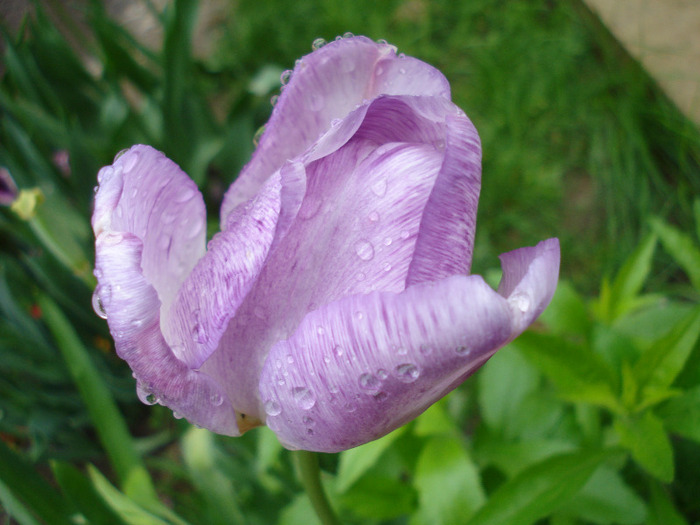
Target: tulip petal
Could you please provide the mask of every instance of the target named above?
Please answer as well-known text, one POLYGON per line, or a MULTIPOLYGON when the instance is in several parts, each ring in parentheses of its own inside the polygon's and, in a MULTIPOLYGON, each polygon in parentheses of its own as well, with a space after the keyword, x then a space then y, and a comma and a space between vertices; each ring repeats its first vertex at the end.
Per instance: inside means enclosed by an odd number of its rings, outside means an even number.
POLYGON ((257 381, 265 354, 274 343, 290 336, 307 312, 346 295, 382 290, 403 291, 423 208, 441 163, 441 154, 430 145, 391 143, 378 147, 373 141, 354 139, 339 150, 309 165, 306 171, 306 190, 303 203, 285 236, 278 238, 255 284, 231 322, 217 349, 201 367, 227 388, 237 410, 258 416, 257 381))
POLYGON ((195 183, 173 162, 160 152, 148 146, 136 145, 118 157, 112 165, 102 168, 98 175, 99 186, 95 198, 95 206, 92 222, 96 237, 104 231, 131 233, 143 242, 143 258, 141 262, 144 277, 154 287, 165 311, 169 306, 181 285, 205 250, 205 223, 206 213, 202 197, 195 183))
POLYGON ((447 135, 444 160, 426 206, 416 244, 416 248, 407 279, 407 285, 440 279, 454 274, 469 274, 472 259, 478 202, 481 178, 481 148, 477 131, 467 117, 462 115, 448 115, 446 119, 447 135))
MULTIPOLYGON (((495 351, 520 333, 524 316, 519 308, 524 305, 510 295, 504 297, 490 288, 479 276, 454 275, 437 282, 417 284, 400 293, 385 292, 348 296, 307 314, 291 337, 276 344, 269 352, 260 377, 260 394, 268 424, 286 447, 329 452, 344 450, 380 437, 415 417, 477 370, 495 351)), ((550 301, 557 278, 558 252, 556 242, 546 242, 504 258, 504 290, 517 294, 525 288, 534 293, 530 304, 536 313, 550 301)))
POLYGON ((380 44, 364 37, 353 37, 332 42, 298 61, 288 85, 284 87, 251 161, 245 168, 226 194, 221 211, 222 222, 234 207, 252 197, 270 175, 279 169, 286 160, 297 158, 330 128, 333 119, 343 119, 359 105, 382 94, 401 95, 419 95, 450 98, 449 83, 437 69, 417 59, 396 56, 396 48, 387 44, 380 44))
MULTIPOLYGON (((228 217, 225 229, 214 236, 209 243, 206 255, 202 257, 182 286, 163 324, 165 339, 169 342, 174 354, 190 368, 197 369, 216 349, 231 319, 254 284, 264 264, 274 237, 280 213, 281 177, 279 173, 270 178, 259 194, 249 202, 236 208, 228 217)), ((292 195, 291 200, 300 197, 292 195)))
POLYGON ((175 357, 163 338, 160 328, 160 301, 155 290, 144 276, 142 269, 145 248, 141 240, 132 234, 103 231, 96 239, 96 266, 100 273, 101 301, 108 318, 110 331, 115 341, 117 354, 129 364, 137 381, 137 391, 144 402, 151 404, 158 402, 170 407, 179 417, 185 417, 193 423, 227 435, 240 435, 234 410, 225 393, 211 378, 202 373, 191 370, 175 357))

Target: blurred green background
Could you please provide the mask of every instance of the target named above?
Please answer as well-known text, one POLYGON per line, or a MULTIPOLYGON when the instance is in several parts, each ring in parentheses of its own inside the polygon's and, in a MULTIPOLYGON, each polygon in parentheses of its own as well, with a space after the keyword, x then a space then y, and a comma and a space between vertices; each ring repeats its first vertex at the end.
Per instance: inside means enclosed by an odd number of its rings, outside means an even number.
POLYGON ((26 17, 5 17, 0 85, 0 166, 7 168, 23 193, 13 207, 0 207, 0 513, 5 523, 315 523, 309 503, 296 480, 289 459, 268 429, 257 429, 238 439, 220 438, 175 419, 166 408, 139 404, 129 368, 115 356, 107 326, 91 309, 93 248, 89 220, 97 170, 122 149, 142 141, 162 150, 193 177, 204 193, 214 233, 222 194, 254 151, 253 136, 269 115, 281 72, 311 50, 311 41, 351 32, 389 41, 401 51, 437 66, 451 82, 453 97, 479 128, 484 152, 483 178, 473 270, 498 282, 498 254, 555 235, 562 241, 562 283, 551 307, 532 330, 498 354, 477 375, 414 422, 379 441, 336 456, 323 456, 324 482, 334 505, 347 523, 700 524, 700 200, 700 134, 579 0, 533 2, 420 0, 343 1, 134 2, 114 3, 49 1, 33 3, 26 17))

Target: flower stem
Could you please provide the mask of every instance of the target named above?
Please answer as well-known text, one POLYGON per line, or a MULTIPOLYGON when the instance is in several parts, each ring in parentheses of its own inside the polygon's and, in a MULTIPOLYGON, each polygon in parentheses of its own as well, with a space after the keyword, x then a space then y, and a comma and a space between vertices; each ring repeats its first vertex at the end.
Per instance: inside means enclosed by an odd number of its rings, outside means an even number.
POLYGON ((330 505, 321 483, 319 461, 317 453, 301 450, 292 452, 295 465, 297 470, 297 474, 309 497, 313 507, 319 519, 323 525, 341 525, 339 521, 330 505))

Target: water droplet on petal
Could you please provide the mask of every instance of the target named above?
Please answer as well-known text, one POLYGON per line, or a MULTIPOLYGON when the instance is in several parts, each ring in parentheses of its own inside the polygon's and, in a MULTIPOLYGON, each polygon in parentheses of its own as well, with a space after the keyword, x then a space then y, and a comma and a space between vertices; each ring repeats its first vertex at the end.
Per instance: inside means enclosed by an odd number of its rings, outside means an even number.
POLYGON ((127 149, 123 149, 116 154, 113 160, 113 162, 115 162, 121 157, 129 151, 128 147, 127 149))
POLYGON ((400 234, 401 239, 403 239, 405 240, 409 238, 410 234, 407 230, 403 230, 400 234))
POLYGON ((354 33, 347 31, 349 32, 346 32, 342 35, 344 39, 345 38, 350 38, 354 37, 354 33))
POLYGON ((392 268, 391 264, 387 263, 386 262, 383 266, 383 268, 385 272, 389 272, 392 268))
POLYGON ((289 82, 291 78, 292 74, 292 70, 286 70, 281 73, 280 77, 280 81, 283 86, 287 85, 289 82))
POLYGON ((413 382, 419 378, 420 372, 417 366, 411 363, 403 363, 405 364, 398 365, 395 370, 397 378, 401 381, 407 383, 413 382))
POLYGON ((508 299, 509 303, 519 309, 523 313, 527 312, 530 308, 531 304, 531 299, 527 294, 523 293, 517 293, 508 299))
POLYGON ((381 380, 385 380, 388 376, 386 370, 382 369, 378 369, 376 374, 379 379, 381 380))
POLYGON ((358 382, 361 388, 368 390, 376 390, 380 388, 381 382, 377 377, 370 373, 364 373, 359 376, 358 382))
POLYGON ((188 201, 193 198, 196 193, 195 189, 191 187, 187 187, 180 190, 176 195, 174 199, 176 203, 183 203, 188 201))
POLYGON ((257 148, 263 135, 265 131, 265 127, 263 124, 255 133, 253 139, 253 143, 256 148, 257 148))
POLYGON ((406 69, 404 68, 400 68, 399 71, 400 74, 406 74, 406 69))
POLYGON ((391 237, 386 237, 383 242, 384 245, 386 246, 390 246, 392 244, 392 240, 391 237))
POLYGON ((127 173, 132 170, 135 166, 139 158, 139 152, 133 151, 130 155, 126 156, 124 160, 124 173, 127 173))
POLYGON ((363 239, 356 242, 354 246, 356 253, 361 260, 367 261, 371 260, 374 256, 374 248, 371 242, 367 240, 363 239))
POLYGON ((422 344, 419 348, 420 353, 424 355, 428 355, 432 353, 432 349, 433 350, 431 346, 426 344, 422 344))
POLYGON ((219 393, 212 393, 210 397, 210 402, 213 406, 217 407, 222 405, 224 400, 223 396, 219 393))
POLYGON ((270 100, 271 105, 274 107, 277 103, 279 99, 279 95, 273 95, 270 100))
POLYGON ((363 320, 365 316, 363 312, 361 311, 356 311, 354 315, 355 319, 359 321, 363 320))
POLYGON ((386 45, 388 44, 387 40, 382 38, 383 39, 378 39, 376 42, 381 45, 386 45))
POLYGON ((314 394, 312 390, 307 387, 296 387, 292 389, 292 395, 294 400, 301 409, 306 410, 310 410, 315 404, 316 399, 314 394))
POLYGON ((308 416, 304 416, 302 419, 302 421, 305 425, 310 426, 314 426, 315 424, 315 420, 308 416))
POLYGON ((386 400, 388 396, 389 395, 385 392, 381 391, 373 395, 373 398, 378 402, 382 402, 386 400))
POLYGON ((276 416, 280 414, 282 410, 280 404, 275 400, 271 400, 264 401, 264 409, 267 415, 272 416, 276 416))
POLYGON ((368 217, 369 221, 374 222, 380 221, 379 220, 379 214, 377 211, 373 211, 369 213, 368 217))
POLYGON ((371 189, 374 194, 379 197, 383 197, 386 193, 387 189, 387 182, 385 179, 381 179, 372 184, 371 189))
POLYGON ((342 357, 342 356, 344 352, 343 348, 340 346, 336 346, 334 349, 334 351, 337 357, 342 357))
POLYGON ((312 50, 314 50, 314 51, 319 49, 327 44, 326 40, 323 38, 316 38, 312 43, 312 50))
POLYGON ((458 355, 463 356, 468 356, 471 352, 471 348, 467 345, 460 345, 455 348, 455 351, 458 355))
POLYGON ((92 297, 92 306, 96 314, 103 319, 107 319, 107 315, 101 294, 102 294, 102 287, 98 286, 94 291, 92 297))

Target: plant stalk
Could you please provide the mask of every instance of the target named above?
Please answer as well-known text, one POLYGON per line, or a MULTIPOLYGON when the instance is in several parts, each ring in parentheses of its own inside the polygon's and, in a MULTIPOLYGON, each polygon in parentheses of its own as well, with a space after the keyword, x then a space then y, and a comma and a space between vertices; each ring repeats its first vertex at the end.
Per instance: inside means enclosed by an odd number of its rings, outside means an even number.
POLYGON ((292 453, 298 477, 307 493, 314 509, 319 519, 323 525, 341 525, 337 517, 331 506, 321 483, 320 474, 321 474, 318 455, 314 452, 299 450, 292 453))

